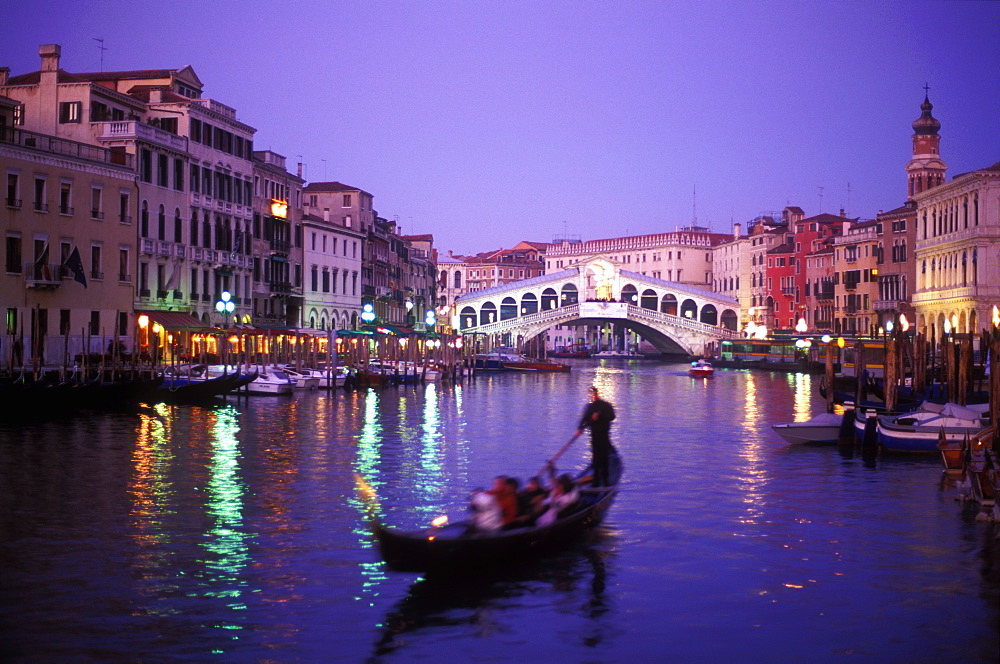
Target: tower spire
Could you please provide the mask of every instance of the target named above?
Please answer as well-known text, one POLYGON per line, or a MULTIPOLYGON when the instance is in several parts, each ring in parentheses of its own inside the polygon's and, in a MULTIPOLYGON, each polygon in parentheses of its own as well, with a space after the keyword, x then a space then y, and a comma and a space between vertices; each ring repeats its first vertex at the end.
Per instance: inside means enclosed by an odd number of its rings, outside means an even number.
POLYGON ((906 167, 908 178, 908 199, 925 190, 943 183, 947 166, 940 158, 940 137, 938 133, 942 125, 932 114, 933 105, 929 99, 929 85, 925 83, 925 98, 921 106, 921 115, 912 124, 913 155, 906 167))

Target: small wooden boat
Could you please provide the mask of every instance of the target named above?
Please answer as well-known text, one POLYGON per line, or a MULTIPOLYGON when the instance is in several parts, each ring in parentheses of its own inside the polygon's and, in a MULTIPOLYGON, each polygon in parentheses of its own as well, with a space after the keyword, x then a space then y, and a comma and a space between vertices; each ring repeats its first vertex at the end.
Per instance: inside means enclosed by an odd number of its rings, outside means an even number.
POLYGON ((700 358, 699 360, 692 362, 688 372, 691 377, 710 377, 714 375, 714 367, 707 361, 700 358))
POLYGON ((811 444, 836 443, 839 439, 843 416, 831 413, 822 413, 807 421, 776 424, 772 426, 773 430, 785 440, 792 444, 811 444))
POLYGON ((616 497, 623 466, 617 451, 613 450, 610 459, 610 486, 598 488, 589 486, 593 471, 589 467, 576 478, 580 491, 580 500, 554 523, 544 526, 531 526, 488 532, 474 532, 466 521, 436 525, 417 531, 404 531, 386 526, 377 516, 377 500, 373 490, 358 476, 359 489, 368 506, 373 532, 382 555, 390 567, 395 570, 460 574, 464 571, 478 573, 519 563, 566 547, 599 525, 616 497))

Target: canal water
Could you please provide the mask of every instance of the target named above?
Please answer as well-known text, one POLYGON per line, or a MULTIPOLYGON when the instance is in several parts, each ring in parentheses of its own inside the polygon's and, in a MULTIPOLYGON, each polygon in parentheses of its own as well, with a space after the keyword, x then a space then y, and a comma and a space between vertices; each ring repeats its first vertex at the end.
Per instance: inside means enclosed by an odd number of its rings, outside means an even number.
MULTIPOLYGON (((87 414, 43 423, 0 423, 0 660, 16 662, 881 662, 996 661, 1000 631, 1000 544, 997 527, 964 510, 936 458, 865 458, 851 447, 790 447, 771 431, 771 423, 805 419, 823 409, 811 375, 720 370, 710 379, 690 379, 684 365, 632 360, 579 360, 569 375, 495 374, 456 386, 399 387, 377 391, 235 399, 210 407, 158 405, 136 412, 87 414), (396 526, 422 526, 439 514, 461 515, 470 488, 488 485, 495 474, 533 475, 571 437, 592 383, 617 407, 612 434, 626 465, 621 491, 597 537, 550 559, 527 565, 502 577, 450 582, 386 570, 373 546, 352 476, 359 472, 378 490, 384 519, 396 526)), ((585 464, 588 444, 581 439, 558 462, 564 470, 585 464)))

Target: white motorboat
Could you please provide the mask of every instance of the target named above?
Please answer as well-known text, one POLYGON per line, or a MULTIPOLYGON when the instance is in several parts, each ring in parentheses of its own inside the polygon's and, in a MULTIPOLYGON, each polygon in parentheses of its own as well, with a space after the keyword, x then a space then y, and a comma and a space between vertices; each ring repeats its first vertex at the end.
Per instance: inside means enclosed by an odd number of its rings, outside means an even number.
POLYGON ((258 378, 248 384, 245 389, 248 394, 258 395, 291 394, 294 388, 294 383, 291 376, 283 370, 270 366, 254 366, 249 369, 259 371, 258 378))
POLYGON ((295 389, 302 389, 311 390, 318 389, 320 382, 320 377, 310 374, 308 369, 298 370, 293 369, 290 367, 286 366, 282 369, 292 378, 295 389))
POLYGON ((806 421, 774 424, 771 428, 790 444, 810 444, 833 443, 838 442, 843 416, 831 413, 822 413, 806 421))

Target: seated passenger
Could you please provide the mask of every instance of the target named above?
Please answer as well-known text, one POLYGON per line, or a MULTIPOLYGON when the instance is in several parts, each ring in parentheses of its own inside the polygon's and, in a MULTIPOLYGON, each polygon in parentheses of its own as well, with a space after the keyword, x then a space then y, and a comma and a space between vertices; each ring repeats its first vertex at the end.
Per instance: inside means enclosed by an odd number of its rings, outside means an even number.
POLYGON ((568 474, 562 474, 557 479, 554 487, 545 501, 547 509, 537 520, 537 525, 546 526, 555 522, 558 517, 562 515, 577 502, 579 495, 576 485, 568 474))
POLYGON ((475 532, 493 532, 499 530, 503 524, 500 506, 492 495, 481 488, 477 488, 471 494, 469 507, 471 514, 470 531, 475 532))
POLYGON ((492 495, 499 505, 502 515, 502 521, 505 526, 511 524, 517 516, 516 480, 500 475, 494 478, 494 484, 492 489, 488 493, 492 495), (511 480, 513 480, 513 487, 511 484, 511 480))
POLYGON ((517 494, 518 506, 518 516, 514 523, 521 525, 534 525, 535 521, 543 514, 547 507, 544 502, 549 492, 543 488, 541 480, 537 475, 529 479, 524 490, 517 494))

